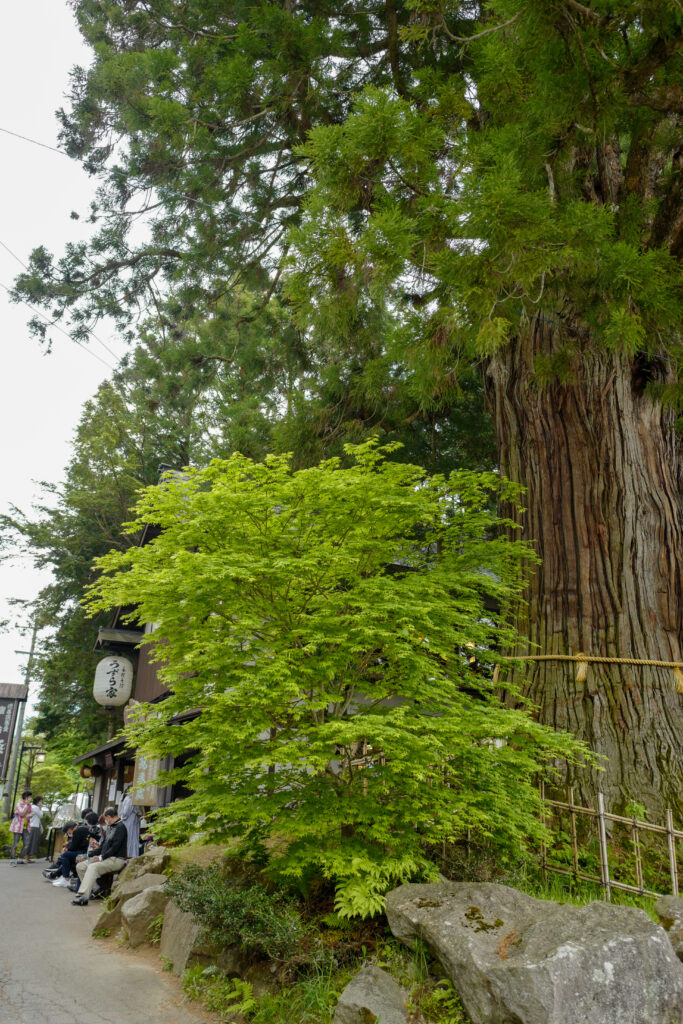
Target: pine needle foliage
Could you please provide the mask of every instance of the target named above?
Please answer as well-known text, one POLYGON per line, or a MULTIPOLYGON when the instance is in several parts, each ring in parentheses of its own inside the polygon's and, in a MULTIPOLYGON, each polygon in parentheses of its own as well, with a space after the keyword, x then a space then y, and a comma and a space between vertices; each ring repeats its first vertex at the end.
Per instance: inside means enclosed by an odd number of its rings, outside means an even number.
MULTIPOLYGON (((681 251, 681 46, 683 15, 678 0, 601 0, 583 5, 569 0, 490 0, 472 4, 449 0, 410 0, 411 22, 400 31, 401 47, 420 59, 405 91, 379 84, 366 84, 342 123, 314 125, 302 149, 314 184, 307 191, 302 219, 291 232, 289 291, 302 325, 345 339, 356 321, 392 318, 389 332, 410 386, 436 398, 452 387, 465 366, 501 353, 539 317, 566 331, 568 342, 580 340, 581 356, 597 352, 661 360, 653 370, 654 393, 675 405, 680 392, 681 251)), ((547 364, 541 368, 539 383, 548 383, 547 364)))
POLYGON ((503 707, 487 680, 472 676, 465 657, 472 644, 494 662, 493 648, 511 645, 514 632, 485 607, 493 598, 501 607, 520 600, 524 582, 520 567, 531 552, 503 535, 491 505, 496 494, 515 501, 516 489, 495 475, 465 472, 429 477, 419 467, 388 461, 386 448, 372 442, 348 447, 346 461, 335 459, 295 472, 287 456, 269 456, 260 464, 238 455, 187 471, 141 493, 131 532, 150 522, 160 528, 159 536, 146 546, 111 553, 98 560, 102 574, 89 595, 92 610, 125 605, 156 628, 147 638, 171 695, 161 703, 146 707, 129 732, 131 742, 152 757, 165 758, 194 751, 182 768, 160 775, 160 783, 181 779, 192 794, 159 812, 158 827, 165 837, 180 838, 199 831, 213 840, 236 836, 245 852, 266 857, 270 872, 296 880, 314 871, 336 881, 339 914, 368 916, 381 910, 385 891, 402 880, 435 874, 422 845, 457 839, 470 828, 510 845, 539 834, 535 777, 553 757, 578 757, 579 745, 535 722, 529 711, 503 707), (180 724, 177 717, 195 709, 201 714, 180 724))

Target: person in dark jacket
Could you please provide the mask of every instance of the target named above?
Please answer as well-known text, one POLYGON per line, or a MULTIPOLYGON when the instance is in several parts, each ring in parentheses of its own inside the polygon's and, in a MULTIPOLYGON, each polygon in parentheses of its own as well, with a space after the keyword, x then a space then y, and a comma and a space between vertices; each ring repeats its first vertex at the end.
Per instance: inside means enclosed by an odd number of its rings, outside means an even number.
MULTIPOLYGON (((69 839, 66 847, 57 860, 57 877, 53 881, 53 885, 60 887, 68 887, 70 876, 73 872, 77 857, 87 852, 89 836, 89 827, 83 822, 68 821, 64 826, 64 830, 69 839)), ((49 880, 53 877, 52 872, 43 872, 44 876, 49 880)))
POLYGON ((92 857, 77 864, 77 872, 81 881, 77 896, 71 903, 78 906, 86 906, 97 878, 105 874, 118 872, 126 865, 127 833, 125 825, 119 817, 115 807, 107 807, 104 812, 104 816, 107 827, 105 837, 100 846, 96 848, 92 857))

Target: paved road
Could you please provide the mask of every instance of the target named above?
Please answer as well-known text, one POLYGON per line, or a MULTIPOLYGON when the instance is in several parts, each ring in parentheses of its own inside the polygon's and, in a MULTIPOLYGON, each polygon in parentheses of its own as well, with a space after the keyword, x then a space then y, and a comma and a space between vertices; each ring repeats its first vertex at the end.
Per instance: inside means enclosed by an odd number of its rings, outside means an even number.
POLYGON ((0 1024, 201 1024, 206 1018, 201 1012, 179 1004, 177 990, 170 979, 156 967, 92 938, 90 932, 101 905, 94 901, 88 908, 72 907, 70 890, 52 887, 41 879, 42 861, 29 865, 10 866, 9 861, 0 861, 0 1024))

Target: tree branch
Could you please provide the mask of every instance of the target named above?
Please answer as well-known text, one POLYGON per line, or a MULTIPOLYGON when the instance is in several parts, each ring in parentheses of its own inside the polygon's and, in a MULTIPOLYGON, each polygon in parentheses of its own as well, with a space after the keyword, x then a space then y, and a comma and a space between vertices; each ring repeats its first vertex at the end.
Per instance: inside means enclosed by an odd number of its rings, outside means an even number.
POLYGON ((606 23, 607 19, 583 4, 575 0, 561 0, 564 4, 576 12, 579 13, 593 21, 595 24, 602 25, 606 23))
POLYGON ((505 22, 495 26, 486 29, 467 37, 457 36, 450 31, 443 17, 441 19, 442 26, 446 34, 452 41, 464 43, 468 43, 488 35, 502 30, 518 20, 523 12, 523 9, 505 22))
POLYGON ((397 26, 397 18, 393 0, 385 0, 386 19, 388 35, 388 50, 389 62, 395 87, 399 95, 405 99, 409 99, 409 94, 401 75, 399 63, 398 31, 397 26))

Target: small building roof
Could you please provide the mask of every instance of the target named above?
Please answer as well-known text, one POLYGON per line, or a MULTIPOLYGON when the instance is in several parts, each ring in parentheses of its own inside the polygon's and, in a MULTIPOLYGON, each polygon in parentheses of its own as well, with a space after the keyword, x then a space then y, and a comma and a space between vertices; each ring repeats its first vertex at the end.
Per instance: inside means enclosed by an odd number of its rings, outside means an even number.
POLYGON ((131 646, 137 646, 142 640, 144 636, 144 632, 130 629, 99 627, 97 639, 95 645, 95 650, 100 650, 105 649, 112 645, 131 646))
POLYGON ((115 738, 73 759, 72 764, 78 764, 92 757, 108 752, 112 752, 119 748, 124 748, 126 741, 124 738, 115 738))
POLYGON ((0 683, 0 699, 14 699, 22 701, 27 699, 28 689, 27 685, 17 684, 0 683))

